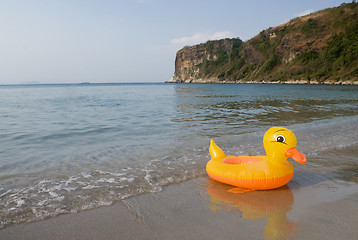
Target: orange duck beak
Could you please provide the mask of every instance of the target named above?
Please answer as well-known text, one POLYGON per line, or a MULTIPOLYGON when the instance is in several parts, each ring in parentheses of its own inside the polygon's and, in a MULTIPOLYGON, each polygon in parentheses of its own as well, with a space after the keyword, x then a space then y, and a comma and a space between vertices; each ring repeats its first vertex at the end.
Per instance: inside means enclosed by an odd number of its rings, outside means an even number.
POLYGON ((305 156, 301 153, 294 147, 294 148, 289 149, 285 152, 285 156, 288 157, 293 158, 296 162, 301 163, 305 163, 307 160, 305 156))

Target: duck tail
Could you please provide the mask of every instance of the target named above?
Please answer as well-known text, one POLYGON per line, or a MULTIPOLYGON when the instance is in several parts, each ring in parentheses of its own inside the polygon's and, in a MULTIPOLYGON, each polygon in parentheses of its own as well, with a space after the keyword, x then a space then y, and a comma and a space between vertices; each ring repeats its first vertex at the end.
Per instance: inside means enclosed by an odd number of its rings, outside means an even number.
POLYGON ((211 140, 210 145, 209 151, 211 156, 212 160, 216 161, 220 161, 225 157, 226 157, 225 153, 217 146, 213 140, 211 140))

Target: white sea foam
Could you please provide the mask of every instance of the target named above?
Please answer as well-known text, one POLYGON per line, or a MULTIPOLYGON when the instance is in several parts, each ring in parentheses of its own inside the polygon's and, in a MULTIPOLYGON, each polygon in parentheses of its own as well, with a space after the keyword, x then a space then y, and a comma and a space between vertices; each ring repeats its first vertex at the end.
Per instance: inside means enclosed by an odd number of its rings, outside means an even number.
POLYGON ((41 180, 33 185, 19 189, 15 188, 4 191, 1 194, 0 208, 7 212, 5 219, 1 223, 1 227, 11 223, 17 223, 25 221, 39 220, 62 213, 69 213, 111 204, 115 201, 146 192, 157 192, 162 190, 162 186, 170 183, 183 181, 191 177, 199 176, 204 172, 199 168, 193 168, 190 159, 195 160, 194 156, 182 157, 176 160, 166 156, 161 159, 154 159, 145 166, 126 168, 120 171, 113 172, 100 170, 95 170, 92 172, 82 172, 77 175, 71 176, 66 179, 41 180), (26 217, 19 218, 15 216, 24 216, 26 211, 26 217))

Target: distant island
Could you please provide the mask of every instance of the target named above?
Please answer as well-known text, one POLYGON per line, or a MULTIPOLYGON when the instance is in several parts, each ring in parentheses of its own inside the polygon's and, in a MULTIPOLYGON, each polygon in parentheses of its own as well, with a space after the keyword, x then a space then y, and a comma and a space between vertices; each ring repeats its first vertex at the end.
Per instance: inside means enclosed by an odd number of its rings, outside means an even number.
POLYGON ((284 24, 264 30, 250 40, 244 42, 238 38, 217 40, 183 48, 176 53, 175 68, 175 74, 167 83, 276 83, 311 84, 353 84, 358 85, 358 3, 354 1, 350 3, 344 3, 338 7, 323 10, 301 17, 295 18, 284 24))

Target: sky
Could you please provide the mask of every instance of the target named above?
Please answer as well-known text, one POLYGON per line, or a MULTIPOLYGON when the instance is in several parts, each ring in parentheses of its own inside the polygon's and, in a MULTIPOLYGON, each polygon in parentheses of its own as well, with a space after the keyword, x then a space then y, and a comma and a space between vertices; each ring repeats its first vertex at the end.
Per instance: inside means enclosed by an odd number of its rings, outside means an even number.
POLYGON ((163 82, 173 77, 176 52, 183 47, 217 39, 237 37, 244 41, 253 37, 263 30, 286 22, 293 18, 326 8, 338 6, 344 1, 329 0, 190 0, 0 0, 0 84, 43 83, 76 83, 83 82, 100 83, 133 82, 163 82))

